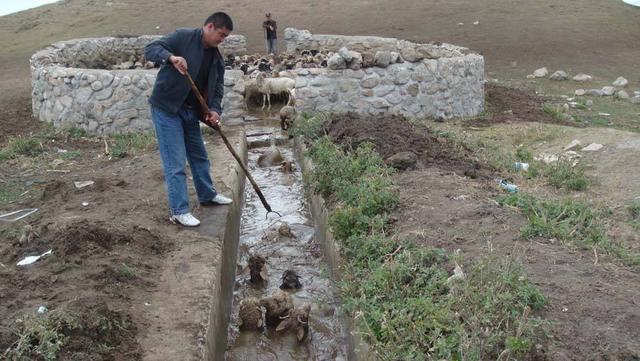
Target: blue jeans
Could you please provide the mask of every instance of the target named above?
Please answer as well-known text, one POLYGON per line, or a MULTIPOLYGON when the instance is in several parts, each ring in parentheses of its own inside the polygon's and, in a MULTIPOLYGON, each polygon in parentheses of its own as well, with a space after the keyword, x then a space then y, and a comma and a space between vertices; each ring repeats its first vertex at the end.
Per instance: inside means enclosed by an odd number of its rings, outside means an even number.
POLYGON ((193 110, 182 106, 176 114, 169 113, 151 105, 151 114, 155 128, 158 145, 163 165, 165 184, 168 196, 170 211, 173 216, 190 212, 185 167, 185 158, 189 163, 199 202, 211 201, 217 194, 214 184, 210 175, 210 164, 200 129, 198 114, 193 110))
POLYGON ((266 43, 267 51, 268 54, 277 54, 277 39, 266 39, 266 43))

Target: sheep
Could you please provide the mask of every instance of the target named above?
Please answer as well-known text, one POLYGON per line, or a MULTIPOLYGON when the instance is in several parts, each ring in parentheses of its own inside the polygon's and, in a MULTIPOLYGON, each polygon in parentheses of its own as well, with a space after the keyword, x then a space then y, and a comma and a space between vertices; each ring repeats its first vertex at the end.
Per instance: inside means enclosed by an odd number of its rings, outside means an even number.
POLYGON ((254 255, 249 258, 248 263, 248 267, 250 274, 250 281, 255 284, 262 284, 262 282, 266 281, 268 277, 267 271, 266 260, 265 258, 259 255, 254 255))
POLYGON ((309 317, 311 308, 311 304, 305 303, 304 305, 298 308, 295 308, 285 317, 283 319, 277 327, 275 332, 280 332, 285 331, 290 329, 296 334, 296 338, 298 342, 304 341, 307 337, 309 333, 309 317))
POLYGON ((280 289, 298 289, 302 287, 300 281, 299 281, 301 277, 293 270, 286 270, 282 275, 281 280, 282 278, 282 284, 280 285, 280 289))
POLYGON ((240 327, 241 330, 252 331, 262 330, 264 323, 264 313, 266 312, 265 308, 261 305, 260 300, 253 297, 249 297, 241 301, 239 311, 239 317, 241 322, 240 327))
POLYGON ((296 108, 290 105, 286 105, 281 108, 279 113, 281 122, 280 120, 281 129, 284 130, 288 130, 292 123, 293 123, 296 113, 296 108))
POLYGON ((259 73, 256 78, 256 82, 258 89, 263 95, 263 102, 262 109, 264 109, 266 101, 269 104, 268 109, 271 109, 270 95, 275 94, 288 93, 290 99, 294 97, 295 80, 288 78, 266 78, 263 73, 259 73))
POLYGON ((270 297, 262 298, 260 301, 260 306, 264 307, 267 326, 277 326, 284 317, 289 314, 294 307, 292 297, 286 292, 278 290, 270 297))

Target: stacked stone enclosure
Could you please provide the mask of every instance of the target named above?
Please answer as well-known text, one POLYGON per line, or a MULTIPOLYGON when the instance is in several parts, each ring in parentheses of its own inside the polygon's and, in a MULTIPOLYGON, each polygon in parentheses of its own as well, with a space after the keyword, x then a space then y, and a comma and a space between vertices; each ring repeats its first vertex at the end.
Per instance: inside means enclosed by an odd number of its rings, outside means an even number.
MULTIPOLYGON (((51 122, 57 127, 75 127, 84 129, 95 134, 103 134, 152 129, 148 102, 157 74, 158 69, 148 69, 114 70, 112 66, 127 62, 133 63, 143 58, 144 48, 148 43, 159 38, 159 36, 142 36, 138 37, 115 37, 78 39, 54 43, 31 56, 32 92, 32 106, 34 115, 43 121, 51 122)), ((229 54, 246 54, 246 39, 238 34, 228 37, 222 50, 229 54)), ((233 90, 225 89, 232 94, 233 90)))
MULTIPOLYGON (((337 111, 352 111, 368 114, 375 114, 391 112, 418 118, 430 117, 435 118, 470 117, 482 113, 484 102, 484 58, 464 48, 448 44, 418 44, 400 39, 363 36, 315 35, 306 30, 287 28, 285 32, 285 48, 290 55, 306 50, 316 50, 330 55, 329 67, 303 67, 281 72, 281 76, 289 76, 296 80, 296 107, 300 112, 337 111), (353 57, 357 60, 342 61, 339 56, 353 57)), ((110 66, 142 57, 144 46, 158 37, 154 36, 136 37, 80 39, 56 43, 34 54, 31 59, 34 115, 57 126, 78 127, 99 134, 151 129, 148 101, 158 69, 112 70, 110 66)), ((242 123, 247 115, 245 94, 255 81, 239 70, 227 70, 225 74, 225 97, 223 103, 225 124, 242 123)), ((246 54, 246 39, 238 35, 226 39, 223 49, 225 56, 246 54)))

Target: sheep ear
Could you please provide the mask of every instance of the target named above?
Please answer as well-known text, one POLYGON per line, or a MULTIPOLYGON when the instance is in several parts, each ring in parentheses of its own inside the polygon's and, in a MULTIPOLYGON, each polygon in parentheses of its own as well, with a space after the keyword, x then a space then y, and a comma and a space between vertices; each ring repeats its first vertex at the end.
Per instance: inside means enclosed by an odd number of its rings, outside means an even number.
POLYGON ((262 318, 258 320, 257 325, 260 329, 261 328, 263 324, 263 322, 262 318))
POLYGON ((297 332, 297 336, 298 342, 300 342, 304 339, 305 335, 305 332, 303 327, 299 327, 298 331, 297 332))
POLYGON ((287 329, 289 325, 289 320, 285 320, 281 322, 280 323, 276 328, 276 332, 280 332, 287 329))
POLYGON ((264 280, 267 280, 268 276, 267 268, 268 267, 264 266, 261 268, 260 275, 264 280))

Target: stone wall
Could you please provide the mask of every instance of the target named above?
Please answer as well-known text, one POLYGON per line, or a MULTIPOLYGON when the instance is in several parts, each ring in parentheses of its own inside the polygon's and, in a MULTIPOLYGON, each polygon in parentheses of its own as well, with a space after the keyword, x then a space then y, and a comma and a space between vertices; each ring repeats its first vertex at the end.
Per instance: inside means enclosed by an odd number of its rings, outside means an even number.
MULTIPOLYGON (((32 105, 34 115, 41 120, 50 122, 57 126, 77 127, 99 134, 152 129, 148 101, 157 73, 157 69, 110 70, 115 65, 128 62, 132 64, 143 57, 144 46, 159 36, 143 36, 133 38, 101 38, 79 39, 55 43, 33 55, 31 59, 32 87, 32 105)), ((243 97, 244 89, 239 93, 234 81, 228 82, 225 75, 225 98, 227 122, 240 122, 245 112, 244 102, 237 102, 238 97, 243 97)), ((241 34, 228 37, 222 50, 226 54, 242 54, 246 52, 246 40, 241 34)))
POLYGON ((284 30, 287 51, 306 49, 335 52, 329 59, 329 68, 298 69, 293 72, 296 78, 296 106, 299 111, 353 111, 372 114, 391 112, 413 117, 431 117, 446 118, 475 116, 483 111, 484 101, 484 60, 482 56, 470 52, 465 48, 447 44, 416 44, 398 39, 360 36, 322 35, 313 35, 307 31, 288 28, 284 30), (368 57, 374 66, 362 68, 368 57), (358 65, 348 59, 354 56, 358 58, 358 65))
MULTIPOLYGON (((307 31, 288 28, 284 30, 287 51, 313 49, 328 52, 327 67, 297 68, 280 74, 296 79, 296 106, 300 112, 331 111, 353 111, 372 114, 392 112, 412 117, 446 118, 475 116, 483 111, 484 99, 484 58, 464 48, 448 44, 417 44, 398 39, 361 36, 313 35, 307 31)), ((143 69, 141 62, 144 45, 158 37, 143 36, 134 38, 112 38, 80 39, 56 43, 34 54, 31 59, 33 95, 33 111, 36 116, 57 126, 79 127, 98 134, 151 129, 148 101, 157 73, 157 69, 143 69), (127 68, 138 60, 140 69, 127 70, 114 69, 114 65, 127 68)), ((236 124, 244 121, 247 111, 245 93, 255 92, 255 81, 238 70, 227 70, 225 77, 225 96, 223 102, 225 124, 236 124)), ((226 41, 224 50, 227 54, 241 54, 246 52, 246 42, 242 36, 231 36, 226 41)))

